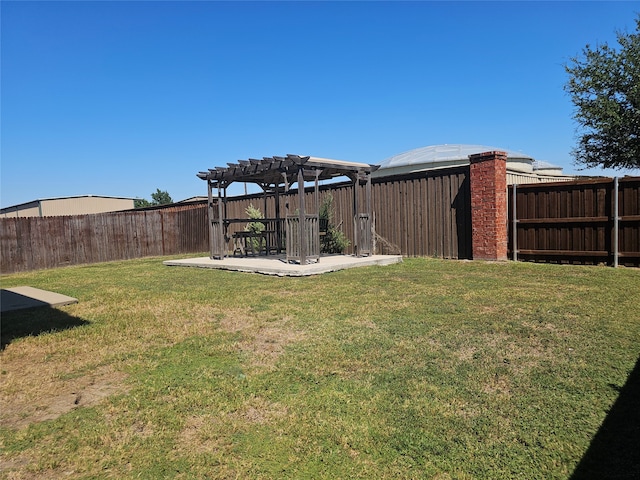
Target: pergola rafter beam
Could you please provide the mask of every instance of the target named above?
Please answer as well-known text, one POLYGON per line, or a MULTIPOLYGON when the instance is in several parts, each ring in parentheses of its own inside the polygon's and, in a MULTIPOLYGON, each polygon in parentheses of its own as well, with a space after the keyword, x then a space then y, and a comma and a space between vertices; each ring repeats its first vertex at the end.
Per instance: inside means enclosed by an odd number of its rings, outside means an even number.
POLYGON ((217 167, 210 169, 208 175, 201 171, 197 177, 214 181, 245 182, 261 183, 266 181, 270 183, 279 183, 280 173, 297 173, 298 168, 305 167, 305 179, 309 178, 311 181, 315 176, 315 170, 320 170, 319 179, 321 180, 333 178, 339 176, 347 176, 353 179, 357 177, 363 178, 377 169, 377 167, 366 164, 333 160, 307 156, 289 154, 285 157, 276 156, 257 159, 240 160, 236 163, 227 163, 226 167, 217 167))

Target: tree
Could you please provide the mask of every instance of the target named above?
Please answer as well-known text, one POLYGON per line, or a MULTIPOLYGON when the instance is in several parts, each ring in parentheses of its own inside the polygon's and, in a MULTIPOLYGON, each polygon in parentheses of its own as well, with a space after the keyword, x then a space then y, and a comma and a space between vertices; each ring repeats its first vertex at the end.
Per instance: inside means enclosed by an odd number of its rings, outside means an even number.
POLYGON ((150 202, 145 199, 138 199, 134 200, 134 208, 143 208, 145 207, 161 205, 173 203, 173 201, 171 197, 167 191, 162 191, 157 188, 156 192, 151 194, 152 201, 150 202))
MULTIPOLYGON (((255 207, 251 204, 244 210, 249 218, 249 219, 256 220, 248 223, 245 227, 243 231, 250 232, 257 236, 263 232, 266 228, 264 223, 260 221, 264 216, 259 208, 255 207)), ((262 246, 262 238, 252 238, 248 240, 252 241, 252 247, 251 247, 253 251, 259 251, 262 246)))
POLYGON ((134 208, 142 208, 152 206, 151 202, 145 199, 135 199, 134 202, 134 208))
POLYGON ((587 167, 622 168, 640 168, 640 15, 636 20, 636 32, 632 34, 617 33, 618 50, 605 44, 592 48, 588 45, 582 50, 582 57, 572 57, 569 64, 564 67, 570 78, 564 86, 576 108, 574 118, 578 124, 578 145, 572 152, 577 163, 587 167))
POLYGON ((320 230, 323 230, 324 223, 326 230, 321 237, 321 252, 330 254, 335 253, 343 253, 345 249, 349 246, 350 242, 340 228, 341 225, 334 225, 334 199, 332 194, 328 193, 324 197, 320 206, 319 211, 320 230))
POLYGON ((151 194, 152 202, 150 202, 154 205, 161 205, 173 203, 173 201, 171 197, 167 191, 162 191, 159 189, 157 189, 156 192, 151 194))

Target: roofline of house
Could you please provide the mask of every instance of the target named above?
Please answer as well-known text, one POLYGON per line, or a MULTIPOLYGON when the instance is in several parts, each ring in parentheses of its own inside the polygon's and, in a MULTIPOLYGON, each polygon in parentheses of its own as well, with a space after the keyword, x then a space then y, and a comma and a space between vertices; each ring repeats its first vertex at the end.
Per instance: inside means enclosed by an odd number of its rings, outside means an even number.
POLYGON ((1 208, 2 211, 9 209, 13 209, 38 202, 56 200, 61 200, 79 198, 103 198, 112 199, 135 200, 139 198, 135 197, 128 197, 114 196, 100 195, 86 194, 84 195, 75 195, 56 197, 41 198, 4 207, 1 208))

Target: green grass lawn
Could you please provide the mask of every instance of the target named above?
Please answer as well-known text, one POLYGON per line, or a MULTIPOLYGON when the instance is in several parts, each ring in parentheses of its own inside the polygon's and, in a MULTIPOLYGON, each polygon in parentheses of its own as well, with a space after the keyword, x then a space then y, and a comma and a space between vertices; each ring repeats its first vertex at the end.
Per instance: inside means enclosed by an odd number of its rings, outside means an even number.
MULTIPOLYGON (((636 269, 410 259, 394 266, 361 268, 304 278, 281 278, 222 271, 162 266, 162 259, 154 258, 1 276, 2 287, 27 285, 77 297, 79 304, 3 315, 0 387, 0 478, 389 478, 523 478, 570 478, 582 460, 582 478, 599 478, 598 452, 588 449, 620 395, 640 356, 640 271, 636 269)), ((607 467, 610 473, 633 479, 640 471, 636 456, 629 455, 607 467)), ((622 409, 623 422, 638 430, 622 409)))

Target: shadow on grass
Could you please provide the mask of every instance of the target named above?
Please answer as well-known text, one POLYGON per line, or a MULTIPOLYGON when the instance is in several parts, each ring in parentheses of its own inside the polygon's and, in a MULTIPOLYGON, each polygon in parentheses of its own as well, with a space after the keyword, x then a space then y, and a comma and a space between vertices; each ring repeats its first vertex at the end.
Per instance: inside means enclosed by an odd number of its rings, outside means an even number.
POLYGON ((11 342, 19 338, 30 336, 34 336, 46 333, 65 330, 81 326, 90 324, 90 322, 77 317, 72 316, 61 310, 49 307, 39 307, 22 310, 3 312, 1 320, 0 351, 4 350, 11 342))
POLYGON ((619 389, 619 395, 589 447, 573 474, 570 480, 595 479, 640 479, 640 357, 623 388, 612 386, 619 389))

